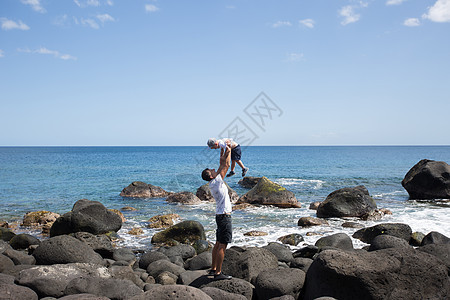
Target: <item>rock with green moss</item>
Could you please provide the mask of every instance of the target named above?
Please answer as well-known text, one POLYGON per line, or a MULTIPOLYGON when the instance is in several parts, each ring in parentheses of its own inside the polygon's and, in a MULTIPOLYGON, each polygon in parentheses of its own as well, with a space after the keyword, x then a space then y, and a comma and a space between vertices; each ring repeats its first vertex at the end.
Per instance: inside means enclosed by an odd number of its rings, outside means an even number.
POLYGON ((152 238, 152 243, 158 243, 156 244, 166 243, 167 241, 174 240, 184 244, 191 244, 198 240, 206 240, 204 228, 202 224, 196 221, 188 221, 190 220, 181 222, 162 231, 155 234, 152 238))
POLYGON ((266 177, 262 177, 254 187, 248 192, 245 195, 241 196, 237 204, 244 203, 256 204, 263 205, 271 205, 282 208, 297 208, 301 207, 293 192, 290 191, 280 185, 275 183, 271 181, 266 177))

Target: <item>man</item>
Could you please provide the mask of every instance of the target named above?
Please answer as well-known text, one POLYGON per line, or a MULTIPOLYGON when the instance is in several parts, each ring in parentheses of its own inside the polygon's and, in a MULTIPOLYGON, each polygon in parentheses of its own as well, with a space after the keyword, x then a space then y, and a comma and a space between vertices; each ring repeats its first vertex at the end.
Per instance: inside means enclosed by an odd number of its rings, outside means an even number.
POLYGON ((202 175, 203 179, 210 182, 209 184, 212 196, 213 196, 216 202, 216 222, 217 226, 216 237, 216 242, 213 249, 212 256, 212 266, 208 273, 210 275, 214 275, 214 279, 218 280, 225 279, 231 279, 232 277, 222 273, 222 266, 227 246, 232 241, 232 234, 231 211, 232 211, 230 198, 228 193, 228 189, 224 181, 223 181, 230 166, 231 155, 231 151, 230 147, 226 147, 225 151, 221 149, 219 170, 212 169, 208 169, 203 170, 202 175))

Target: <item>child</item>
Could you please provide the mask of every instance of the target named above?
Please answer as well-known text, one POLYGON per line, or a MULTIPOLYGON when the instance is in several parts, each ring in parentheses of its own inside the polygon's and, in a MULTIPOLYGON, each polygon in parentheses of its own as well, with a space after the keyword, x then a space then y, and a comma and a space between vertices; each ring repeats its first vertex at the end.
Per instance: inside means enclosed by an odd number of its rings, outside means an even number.
POLYGON ((241 148, 239 144, 234 141, 230 138, 226 138, 218 140, 214 138, 210 138, 209 140, 208 138, 207 144, 210 149, 216 149, 221 148, 224 152, 227 146, 231 148, 231 160, 232 160, 230 172, 226 175, 226 177, 230 177, 236 174, 235 173, 234 171, 236 163, 242 168, 242 177, 244 177, 249 169, 245 167, 241 160, 241 148))

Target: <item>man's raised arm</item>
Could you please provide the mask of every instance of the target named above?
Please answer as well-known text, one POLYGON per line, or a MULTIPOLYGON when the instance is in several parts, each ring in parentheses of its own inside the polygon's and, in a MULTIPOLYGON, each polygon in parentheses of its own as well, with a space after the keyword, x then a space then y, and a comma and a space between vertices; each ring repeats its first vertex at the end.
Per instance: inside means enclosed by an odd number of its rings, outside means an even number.
POLYGON ((221 152, 220 160, 220 164, 219 168, 217 172, 222 176, 222 179, 224 179, 228 170, 230 166, 231 156, 231 149, 230 147, 226 147, 226 149, 224 153, 221 152))

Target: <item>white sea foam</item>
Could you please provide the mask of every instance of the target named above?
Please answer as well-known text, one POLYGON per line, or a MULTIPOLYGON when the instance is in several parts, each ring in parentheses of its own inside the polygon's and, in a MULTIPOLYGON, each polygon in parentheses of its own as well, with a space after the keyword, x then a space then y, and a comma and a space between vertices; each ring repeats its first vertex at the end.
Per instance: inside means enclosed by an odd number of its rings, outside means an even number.
POLYGON ((308 188, 317 189, 315 190, 322 188, 322 187, 325 182, 326 181, 318 180, 313 180, 294 178, 278 178, 280 179, 276 179, 273 181, 283 186, 296 186, 308 188))

